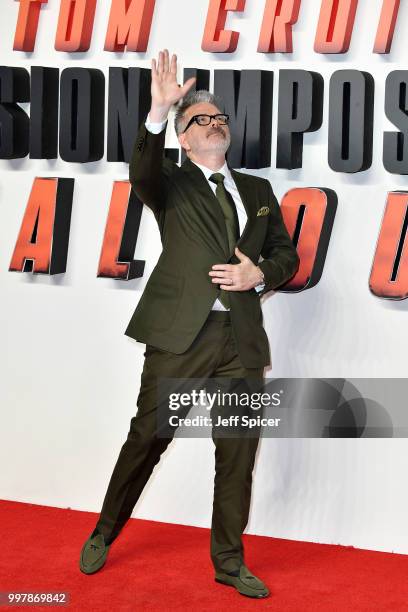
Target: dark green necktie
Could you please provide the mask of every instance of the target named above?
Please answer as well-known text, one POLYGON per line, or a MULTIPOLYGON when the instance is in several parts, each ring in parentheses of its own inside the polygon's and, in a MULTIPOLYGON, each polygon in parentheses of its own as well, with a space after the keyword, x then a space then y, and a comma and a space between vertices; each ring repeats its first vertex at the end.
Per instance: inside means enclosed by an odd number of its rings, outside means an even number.
MULTIPOLYGON (((239 226, 238 217, 234 201, 231 194, 226 189, 224 185, 224 175, 221 173, 214 173, 209 178, 210 181, 216 184, 216 189, 215 194, 221 206, 224 215, 227 231, 229 252, 232 254, 236 243, 239 237, 239 226)), ((230 297, 228 291, 222 290, 221 289, 219 299, 226 308, 230 308, 230 297)))

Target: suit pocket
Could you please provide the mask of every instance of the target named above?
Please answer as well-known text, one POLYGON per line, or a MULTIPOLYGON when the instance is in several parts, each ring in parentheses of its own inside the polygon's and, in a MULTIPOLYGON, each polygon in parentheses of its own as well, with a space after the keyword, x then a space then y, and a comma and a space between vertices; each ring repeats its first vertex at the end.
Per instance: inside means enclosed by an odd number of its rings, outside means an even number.
POLYGON ((169 352, 149 344, 146 344, 146 347, 144 353, 143 352, 144 357, 148 357, 155 353, 169 354, 167 353, 169 352))

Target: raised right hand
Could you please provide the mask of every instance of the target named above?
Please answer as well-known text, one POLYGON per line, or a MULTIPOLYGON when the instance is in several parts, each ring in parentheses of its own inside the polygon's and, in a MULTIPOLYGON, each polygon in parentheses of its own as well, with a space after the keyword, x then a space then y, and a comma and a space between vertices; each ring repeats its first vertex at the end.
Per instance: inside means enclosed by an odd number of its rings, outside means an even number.
POLYGON ((169 62, 169 53, 167 49, 160 51, 158 61, 156 66, 156 60, 152 58, 151 75, 151 86, 152 108, 156 108, 165 111, 170 109, 172 105, 177 103, 180 99, 184 97, 196 81, 195 77, 188 79, 184 85, 179 86, 177 82, 177 58, 176 54, 172 54, 171 62, 169 62))

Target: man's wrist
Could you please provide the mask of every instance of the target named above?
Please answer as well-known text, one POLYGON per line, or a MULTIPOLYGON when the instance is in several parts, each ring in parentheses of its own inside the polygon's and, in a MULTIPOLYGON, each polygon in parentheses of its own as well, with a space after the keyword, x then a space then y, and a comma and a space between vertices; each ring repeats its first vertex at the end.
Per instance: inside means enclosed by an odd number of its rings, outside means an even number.
POLYGON ((259 266, 256 266, 257 271, 258 273, 259 279, 256 285, 254 286, 264 285, 265 283, 265 277, 263 272, 259 266))
POLYGON ((153 123, 160 123, 167 120, 170 109, 169 107, 158 107, 152 106, 150 109, 149 113, 150 121, 153 123))

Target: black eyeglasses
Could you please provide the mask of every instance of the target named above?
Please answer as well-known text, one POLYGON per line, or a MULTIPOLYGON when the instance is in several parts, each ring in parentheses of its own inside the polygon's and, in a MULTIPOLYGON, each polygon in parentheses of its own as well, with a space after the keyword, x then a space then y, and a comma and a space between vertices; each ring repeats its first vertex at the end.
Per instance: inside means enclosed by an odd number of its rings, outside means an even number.
POLYGON ((194 122, 201 126, 206 126, 210 124, 212 119, 216 119, 219 125, 227 125, 229 121, 229 114, 218 114, 212 115, 204 114, 200 114, 192 117, 186 127, 182 133, 184 133, 194 122))

